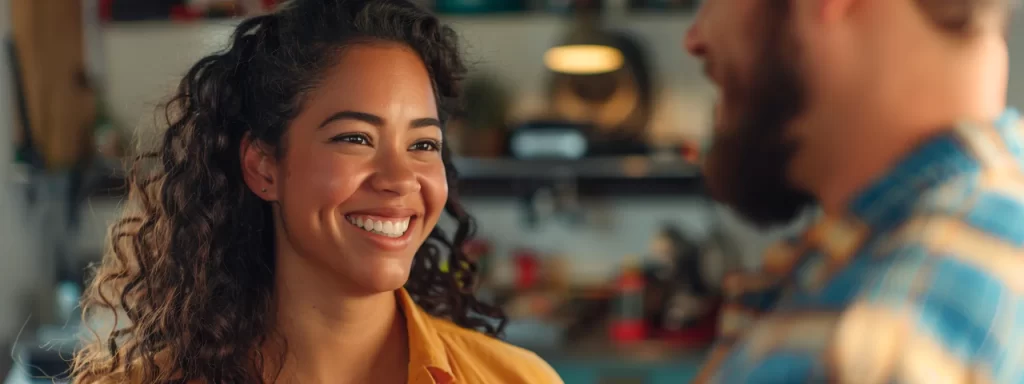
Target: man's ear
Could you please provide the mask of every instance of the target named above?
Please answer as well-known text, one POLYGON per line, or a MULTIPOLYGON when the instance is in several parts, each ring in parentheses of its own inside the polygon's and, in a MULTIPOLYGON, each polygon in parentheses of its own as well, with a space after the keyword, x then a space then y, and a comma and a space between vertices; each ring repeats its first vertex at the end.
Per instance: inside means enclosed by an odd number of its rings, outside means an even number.
POLYGON ((278 165, 273 149, 261 142, 254 140, 247 134, 243 139, 240 146, 240 155, 243 177, 249 189, 258 196, 267 201, 276 201, 278 197, 277 169, 278 165))

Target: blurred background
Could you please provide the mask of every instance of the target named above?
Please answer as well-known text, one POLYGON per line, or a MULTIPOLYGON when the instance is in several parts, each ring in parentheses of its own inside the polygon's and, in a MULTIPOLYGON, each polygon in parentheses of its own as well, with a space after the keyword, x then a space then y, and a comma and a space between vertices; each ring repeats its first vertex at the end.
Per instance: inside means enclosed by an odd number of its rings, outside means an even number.
MULTIPOLYGON (((479 223, 479 236, 467 249, 483 266, 482 294, 505 307, 511 317, 506 340, 536 351, 556 368, 567 383, 685 383, 695 373, 714 330, 718 303, 717 282, 724 271, 758 267, 760 251, 772 241, 801 229, 806 220, 769 231, 754 229, 706 198, 695 156, 708 143, 714 90, 702 77, 700 63, 685 54, 681 40, 700 1, 696 0, 424 0, 460 33, 473 71, 466 84, 466 113, 453 120, 449 140, 456 148, 462 199, 479 223)), ((8 384, 33 383, 32 376, 60 375, 66 368, 78 322, 76 307, 84 266, 101 259, 107 231, 124 198, 122 160, 133 153, 135 140, 153 138, 163 115, 157 110, 190 64, 223 46, 239 18, 272 9, 275 0, 0 0, 0 36, 5 42, 0 71, 0 349, 11 354, 0 359, 0 375, 8 384)), ((1016 22, 1011 37, 1010 105, 1024 103, 1024 89, 1018 83, 1021 24, 1016 22)))

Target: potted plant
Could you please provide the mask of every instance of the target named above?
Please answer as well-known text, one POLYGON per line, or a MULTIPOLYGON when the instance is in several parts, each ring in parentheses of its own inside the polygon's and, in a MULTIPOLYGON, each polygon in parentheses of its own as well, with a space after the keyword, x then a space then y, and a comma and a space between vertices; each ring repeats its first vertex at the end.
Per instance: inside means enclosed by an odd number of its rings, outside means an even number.
POLYGON ((456 149, 460 155, 470 157, 497 157, 504 154, 509 106, 509 97, 506 89, 494 75, 478 75, 467 79, 463 89, 462 102, 462 110, 453 121, 452 130, 457 141, 456 149))

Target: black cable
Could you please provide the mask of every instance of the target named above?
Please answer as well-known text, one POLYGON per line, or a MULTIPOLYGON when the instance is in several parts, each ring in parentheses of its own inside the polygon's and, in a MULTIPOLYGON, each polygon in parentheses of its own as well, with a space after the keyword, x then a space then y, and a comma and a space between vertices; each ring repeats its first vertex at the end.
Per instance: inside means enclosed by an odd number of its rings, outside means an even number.
POLYGON ((7 53, 13 79, 18 119, 22 133, 22 140, 20 144, 16 149, 16 154, 37 170, 45 168, 45 163, 40 153, 34 145, 33 141, 30 118, 21 68, 17 49, 15 41, 10 36, 5 39, 7 53))

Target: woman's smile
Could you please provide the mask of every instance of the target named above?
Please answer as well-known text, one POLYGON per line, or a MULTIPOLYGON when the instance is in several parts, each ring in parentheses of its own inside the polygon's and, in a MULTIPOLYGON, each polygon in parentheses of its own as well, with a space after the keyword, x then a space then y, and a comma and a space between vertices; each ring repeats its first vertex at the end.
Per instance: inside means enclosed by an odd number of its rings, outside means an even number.
POLYGON ((346 226, 346 232, 355 234, 350 238, 362 238, 381 250, 391 252, 404 250, 410 246, 420 246, 413 242, 417 219, 420 215, 414 210, 403 208, 377 208, 348 213, 343 216, 350 225, 346 226))

